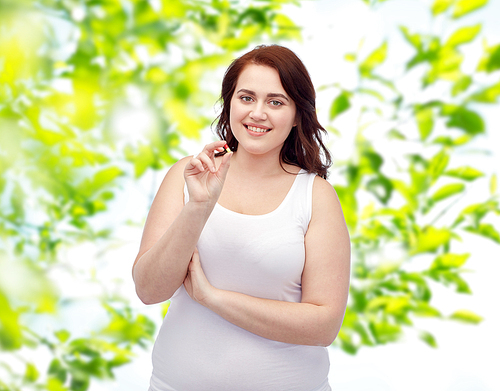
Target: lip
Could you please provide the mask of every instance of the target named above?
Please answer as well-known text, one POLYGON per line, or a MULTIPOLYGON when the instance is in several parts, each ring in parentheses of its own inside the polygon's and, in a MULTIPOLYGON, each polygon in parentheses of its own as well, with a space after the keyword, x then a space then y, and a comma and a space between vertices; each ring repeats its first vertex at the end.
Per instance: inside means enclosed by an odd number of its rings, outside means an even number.
POLYGON ((248 134, 252 135, 250 136, 258 137, 266 135, 269 132, 271 128, 260 125, 255 124, 251 123, 245 123, 243 124, 248 134), (257 132, 253 131, 248 128, 249 126, 261 129, 265 129, 269 131, 263 132, 257 132))

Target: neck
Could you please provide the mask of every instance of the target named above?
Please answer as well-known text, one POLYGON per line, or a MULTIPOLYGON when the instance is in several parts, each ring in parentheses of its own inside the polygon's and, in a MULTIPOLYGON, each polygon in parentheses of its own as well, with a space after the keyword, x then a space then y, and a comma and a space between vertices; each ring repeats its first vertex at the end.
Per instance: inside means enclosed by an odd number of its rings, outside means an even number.
POLYGON ((250 154, 240 147, 234 154, 231 160, 231 167, 248 177, 258 177, 260 178, 273 176, 281 174, 285 172, 281 166, 279 153, 257 155, 250 154))

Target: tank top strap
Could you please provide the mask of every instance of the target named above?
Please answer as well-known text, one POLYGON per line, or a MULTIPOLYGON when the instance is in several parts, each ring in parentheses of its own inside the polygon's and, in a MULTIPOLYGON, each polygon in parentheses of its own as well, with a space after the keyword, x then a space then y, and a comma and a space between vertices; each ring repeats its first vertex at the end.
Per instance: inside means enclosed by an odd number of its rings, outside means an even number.
POLYGON ((305 234, 312 216, 312 196, 314 180, 316 176, 316 174, 309 173, 301 168, 298 174, 289 196, 285 213, 298 220, 305 234))

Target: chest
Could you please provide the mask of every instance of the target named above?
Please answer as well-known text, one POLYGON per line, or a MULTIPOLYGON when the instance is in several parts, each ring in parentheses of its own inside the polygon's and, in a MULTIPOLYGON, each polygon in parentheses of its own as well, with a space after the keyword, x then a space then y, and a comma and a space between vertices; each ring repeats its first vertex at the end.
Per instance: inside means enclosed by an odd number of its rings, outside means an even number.
POLYGON ((277 209, 285 199, 289 193, 294 183, 295 175, 288 174, 280 177, 265 179, 267 180, 240 180, 235 176, 232 177, 228 175, 223 189, 219 198, 218 203, 225 208, 240 214, 249 215, 263 215, 271 212, 277 209))

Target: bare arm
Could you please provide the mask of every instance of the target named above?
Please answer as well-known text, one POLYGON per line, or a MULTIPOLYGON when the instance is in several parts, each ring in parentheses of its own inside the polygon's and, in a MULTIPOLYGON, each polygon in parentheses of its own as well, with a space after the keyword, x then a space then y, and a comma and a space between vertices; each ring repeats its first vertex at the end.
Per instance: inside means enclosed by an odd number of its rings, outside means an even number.
POLYGON ((225 142, 215 142, 206 147, 203 152, 195 158, 185 158, 175 164, 166 175, 154 200, 147 218, 139 251, 133 266, 133 276, 138 296, 145 304, 153 304, 169 299, 182 284, 187 273, 188 265, 202 230, 211 213, 220 193, 229 164, 230 154, 224 156, 218 170, 215 165, 214 153, 223 146, 225 142), (190 200, 184 206, 184 199, 183 195, 184 183, 188 185, 190 200))
POLYGON ((342 323, 347 301, 350 270, 350 244, 348 232, 337 196, 330 184, 320 178, 316 178, 313 190, 313 214, 305 240, 306 252, 306 261, 302 277, 302 303, 295 303, 257 298, 245 294, 217 289, 210 285, 203 273, 197 252, 193 255, 193 259, 189 266, 189 273, 184 283, 187 291, 194 299, 232 323, 251 332, 266 338, 287 343, 328 346, 336 338, 342 323))

